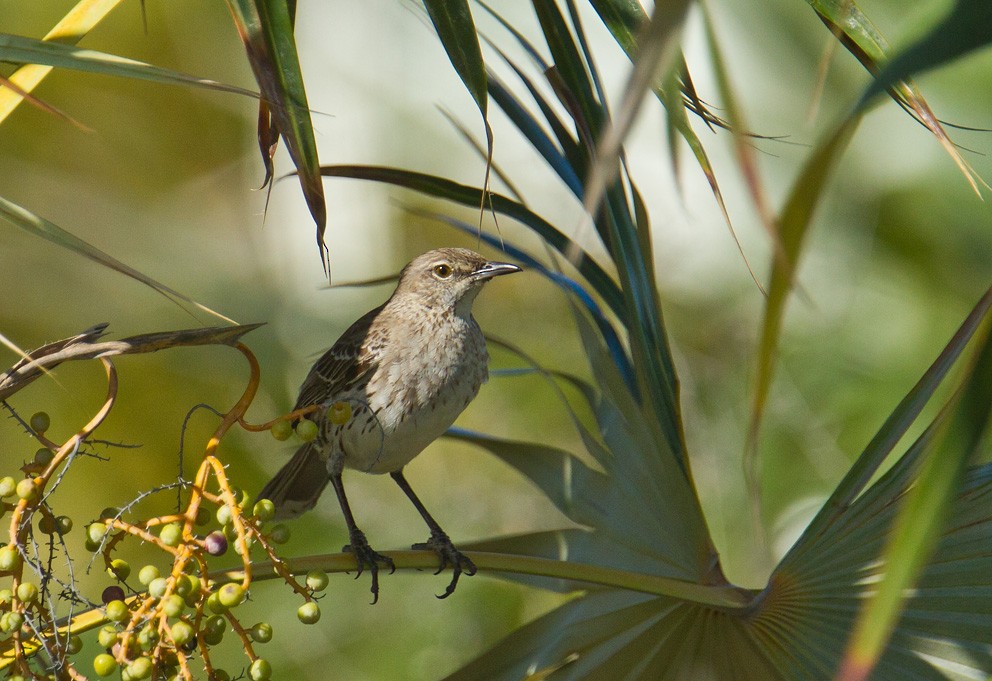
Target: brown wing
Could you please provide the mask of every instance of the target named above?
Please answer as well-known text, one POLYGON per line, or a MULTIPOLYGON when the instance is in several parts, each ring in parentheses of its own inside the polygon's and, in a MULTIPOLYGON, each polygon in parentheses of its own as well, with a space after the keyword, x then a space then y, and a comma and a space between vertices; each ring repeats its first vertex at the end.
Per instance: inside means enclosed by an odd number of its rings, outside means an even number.
POLYGON ((315 506, 329 480, 325 456, 322 456, 318 445, 313 441, 300 447, 290 461, 286 463, 266 485, 259 494, 259 498, 272 500, 276 508, 275 520, 293 519, 315 506))
POLYGON ((373 357, 375 352, 370 352, 370 346, 377 346, 380 339, 374 337, 381 334, 381 328, 372 326, 384 305, 370 311, 351 325, 325 354, 314 364, 303 383, 294 410, 329 400, 336 394, 344 391, 363 380, 374 367, 373 357))

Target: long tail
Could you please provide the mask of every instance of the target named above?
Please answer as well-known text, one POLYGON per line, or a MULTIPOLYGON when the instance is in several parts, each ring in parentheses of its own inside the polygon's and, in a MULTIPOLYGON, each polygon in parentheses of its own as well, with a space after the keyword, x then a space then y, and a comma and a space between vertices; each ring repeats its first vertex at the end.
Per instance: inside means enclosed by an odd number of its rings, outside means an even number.
POLYGON ((271 500, 276 507, 276 519, 292 519, 314 507, 329 481, 329 477, 325 461, 314 441, 300 447, 293 456, 264 487, 258 497, 271 500))

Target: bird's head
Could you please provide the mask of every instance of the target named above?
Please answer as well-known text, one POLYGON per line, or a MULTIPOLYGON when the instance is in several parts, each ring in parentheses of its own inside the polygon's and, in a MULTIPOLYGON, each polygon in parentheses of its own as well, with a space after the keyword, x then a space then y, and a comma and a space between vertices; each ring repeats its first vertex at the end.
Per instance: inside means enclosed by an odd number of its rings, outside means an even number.
POLYGON ((488 260, 472 250, 461 248, 442 248, 427 252, 414 259, 403 269, 395 295, 416 295, 426 306, 442 308, 453 308, 458 314, 467 315, 476 296, 486 282, 496 276, 522 271, 520 267, 509 263, 488 260))

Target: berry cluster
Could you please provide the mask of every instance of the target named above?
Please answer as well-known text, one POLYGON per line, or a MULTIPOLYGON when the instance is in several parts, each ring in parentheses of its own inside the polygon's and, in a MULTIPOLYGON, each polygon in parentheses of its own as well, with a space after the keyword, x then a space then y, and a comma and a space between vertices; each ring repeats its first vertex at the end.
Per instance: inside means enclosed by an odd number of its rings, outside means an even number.
POLYGON ((115 401, 117 381, 113 365, 104 360, 111 388, 103 408, 86 426, 61 445, 45 437, 52 420, 42 412, 21 423, 42 446, 22 470, 24 478, 0 477, 0 518, 10 513, 7 542, 0 547, 0 672, 6 669, 7 679, 85 679, 84 667, 71 657, 82 649, 80 634, 94 629, 102 651, 90 662, 97 677, 118 676, 125 681, 223 680, 231 675, 212 664, 211 653, 228 635, 245 652, 246 664, 239 674, 253 681, 264 681, 272 675, 271 663, 256 653, 256 646, 272 640, 272 626, 264 621, 246 624, 242 612, 250 594, 255 558, 269 561, 275 573, 303 599, 297 615, 304 624, 317 623, 321 613, 315 599, 329 584, 323 571, 313 571, 299 581, 274 550, 290 538, 287 526, 274 522, 275 508, 270 500, 255 501, 231 485, 216 451, 226 431, 237 423, 251 431, 268 430, 281 439, 288 424, 298 419, 301 438, 312 438, 312 422, 295 413, 261 426, 250 426, 242 418, 257 388, 257 363, 245 346, 237 345, 252 366, 252 377, 244 396, 226 415, 207 445, 195 478, 156 490, 183 488, 183 507, 167 515, 131 521, 133 502, 122 509, 108 508, 84 527, 84 544, 115 582, 104 589, 99 604, 89 603, 78 591, 72 579, 60 580, 40 553, 38 536, 46 536, 68 556, 70 547, 63 538, 73 530, 73 520, 52 511, 51 493, 115 401), (159 548, 164 560, 143 565, 134 575, 122 549, 130 542, 139 542, 159 548), (240 562, 237 570, 220 571, 211 562, 232 550, 240 562), (55 602, 68 597, 74 605, 71 621, 61 621, 55 602))

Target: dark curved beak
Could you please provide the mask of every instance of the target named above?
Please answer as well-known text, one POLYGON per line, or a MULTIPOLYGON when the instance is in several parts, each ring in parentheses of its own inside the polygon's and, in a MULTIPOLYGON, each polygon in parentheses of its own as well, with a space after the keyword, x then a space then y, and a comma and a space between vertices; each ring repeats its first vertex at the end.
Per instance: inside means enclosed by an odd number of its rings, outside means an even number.
POLYGON ((473 271, 471 275, 474 279, 483 280, 487 280, 493 277, 523 271, 520 267, 511 263, 492 261, 485 263, 473 271))

